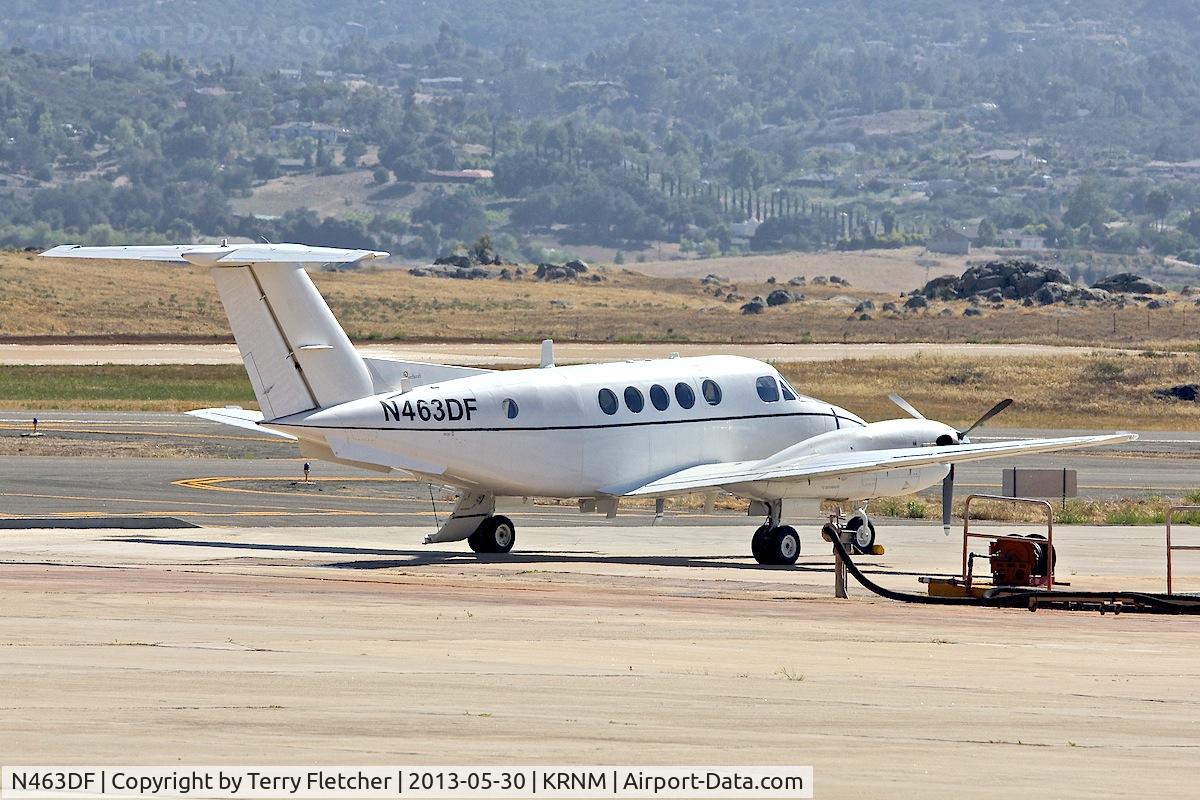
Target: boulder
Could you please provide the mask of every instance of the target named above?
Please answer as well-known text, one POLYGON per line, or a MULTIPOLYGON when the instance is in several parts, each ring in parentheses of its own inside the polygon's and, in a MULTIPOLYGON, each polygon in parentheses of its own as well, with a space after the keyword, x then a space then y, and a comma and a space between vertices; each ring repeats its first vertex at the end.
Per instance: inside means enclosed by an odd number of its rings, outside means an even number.
POLYGON ((947 274, 933 279, 927 282, 922 292, 927 298, 937 300, 951 300, 959 298, 958 287, 961 281, 961 277, 947 274))
POLYGON ((963 312, 963 317, 977 317, 982 316, 982 310, 974 306, 970 306, 965 308, 963 312))
POLYGON ((805 276, 795 276, 788 281, 788 284, 792 286, 805 286, 807 281, 805 276))
POLYGON ((1162 294, 1166 292, 1166 288, 1162 284, 1131 272, 1125 272, 1108 276, 1093 284, 1093 288, 1100 289, 1114 293, 1151 295, 1149 294, 1162 294))
POLYGON ((884 312, 893 312, 897 311, 897 303, 888 301, 882 304, 881 309, 884 312))
POLYGON ((566 269, 576 273, 583 273, 587 272, 589 268, 587 264, 581 260, 577 259, 574 259, 567 262, 563 265, 566 269))
POLYGON ((710 273, 701 280, 701 283, 707 286, 719 286, 728 283, 728 279, 724 278, 715 274, 710 273))
POLYGON ((757 296, 740 307, 742 314, 761 314, 766 307, 766 304, 763 298, 757 296))
POLYGON ((465 255, 457 254, 453 254, 440 257, 434 260, 433 264, 437 266, 448 266, 457 267, 463 269, 470 269, 473 265, 471 258, 465 255))
POLYGON ((905 302, 905 308, 914 310, 925 309, 929 307, 929 302, 922 294, 912 294, 905 302))
POLYGON ((1152 392, 1153 396, 1159 399, 1178 400, 1190 402, 1197 402, 1200 397, 1200 384, 1185 384, 1163 389, 1157 389, 1152 392))
POLYGON ((790 291, 783 289, 775 289, 768 294, 766 301, 768 306, 775 306, 784 305, 790 303, 795 299, 793 295, 790 291))
POLYGON ((857 304, 854 309, 854 313, 861 313, 875 309, 875 305, 873 301, 869 299, 865 299, 857 304))

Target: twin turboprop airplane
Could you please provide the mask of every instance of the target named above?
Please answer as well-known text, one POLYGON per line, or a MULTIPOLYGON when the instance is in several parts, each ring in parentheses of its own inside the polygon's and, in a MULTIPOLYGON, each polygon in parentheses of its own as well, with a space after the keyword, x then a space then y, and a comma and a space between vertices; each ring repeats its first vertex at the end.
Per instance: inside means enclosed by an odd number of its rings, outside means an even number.
POLYGON ((1012 402, 1004 400, 964 431, 926 418, 898 397, 892 398, 909 416, 870 424, 851 412, 796 391, 769 363, 723 355, 554 367, 551 349, 544 347, 541 368, 495 371, 363 356, 355 349, 305 271, 306 265, 351 264, 387 257, 387 253, 294 245, 226 244, 125 247, 58 246, 42 254, 46 257, 183 262, 210 268, 262 413, 231 409, 202 409, 193 415, 296 440, 303 455, 456 487, 460 495, 452 515, 426 542, 467 541, 475 552, 509 552, 517 538, 513 520, 496 513, 496 497, 538 496, 577 499, 581 508, 614 515, 622 498, 655 498, 725 491, 748 500, 766 519, 752 537, 752 553, 761 564, 794 564, 800 552, 799 534, 785 521, 814 500, 832 499, 858 509, 848 520, 837 520, 861 551, 874 544, 875 527, 864 509, 869 499, 905 494, 943 483, 943 522, 948 531, 954 463, 1127 442, 1137 435, 1126 433, 971 444, 967 434, 1012 402))

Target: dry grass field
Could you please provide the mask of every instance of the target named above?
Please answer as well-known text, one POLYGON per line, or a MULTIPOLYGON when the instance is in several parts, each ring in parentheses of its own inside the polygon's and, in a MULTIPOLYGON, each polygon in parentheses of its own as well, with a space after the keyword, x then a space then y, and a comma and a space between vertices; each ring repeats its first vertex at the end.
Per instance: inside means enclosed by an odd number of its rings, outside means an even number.
POLYGON ((968 425, 972 420, 960 417, 982 412, 998 400, 1009 396, 1017 402, 1002 417, 1006 427, 1122 430, 1136 424, 1137 429, 1193 430, 1200 426, 1200 404, 1154 399, 1152 390, 1200 379, 1200 355, 1091 355, 975 360, 968 358, 923 357, 777 365, 797 389, 854 410, 869 420, 893 418, 901 414, 886 398, 889 393, 898 392, 929 418, 968 425))
MULTIPOLYGON (((314 279, 350 336, 361 341, 536 341, 549 336, 561 341, 746 343, 767 342, 1007 342, 1197 350, 1196 323, 1200 311, 1187 299, 1165 309, 1025 308, 1010 303, 1004 310, 985 310, 982 317, 963 318, 964 303, 935 303, 926 311, 896 315, 874 311, 870 321, 859 321, 851 311, 860 300, 871 299, 877 307, 899 295, 842 287, 806 286, 804 301, 769 309, 759 315, 743 315, 738 302, 727 302, 711 294, 693 277, 652 276, 613 268, 602 282, 546 283, 530 280, 461 281, 413 277, 399 270, 315 273, 314 279)), ((206 270, 185 266, 44 260, 26 252, 0 254, 0 342, 92 340, 168 342, 229 339, 228 327, 206 270)), ((773 286, 731 276, 741 296, 766 295, 773 286)), ((722 267, 715 261, 669 263, 700 265, 722 267)), ((853 285, 857 283, 850 269, 841 270, 853 285)))
POLYGON ((317 212, 321 216, 345 216, 352 213, 394 213, 410 211, 422 202, 436 184, 428 183, 413 184, 411 191, 400 190, 394 182, 383 186, 375 184, 371 169, 359 169, 335 175, 298 174, 281 176, 256 186, 249 197, 232 198, 231 205, 237 214, 281 215, 289 211, 307 209, 317 212))
MULTIPOLYGON (((798 390, 855 411, 869 420, 894 418, 902 413, 887 400, 887 394, 897 391, 929 417, 966 424, 1000 398, 1011 397, 1017 401, 1003 416, 1005 427, 1084 429, 1191 430, 1200 427, 1200 404, 1154 399, 1152 390, 1197 380, 1200 370, 1200 353, 1165 356, 1094 354, 977 359, 962 356, 858 359, 842 361, 782 363, 777 365, 798 390)), ((0 408, 144 410, 181 410, 231 403, 254 407, 253 396, 241 365, 191 365, 17 366, 0 368, 0 408)))
POLYGON ((783 283, 796 276, 804 276, 810 280, 817 276, 836 275, 850 281, 853 290, 897 294, 922 285, 931 278, 950 273, 961 273, 966 267, 966 262, 987 260, 995 255, 991 250, 976 251, 971 257, 927 253, 921 246, 892 250, 877 250, 860 252, 788 253, 682 260, 651 260, 631 267, 646 275, 675 278, 702 278, 710 273, 748 284, 762 284, 771 276, 783 283))

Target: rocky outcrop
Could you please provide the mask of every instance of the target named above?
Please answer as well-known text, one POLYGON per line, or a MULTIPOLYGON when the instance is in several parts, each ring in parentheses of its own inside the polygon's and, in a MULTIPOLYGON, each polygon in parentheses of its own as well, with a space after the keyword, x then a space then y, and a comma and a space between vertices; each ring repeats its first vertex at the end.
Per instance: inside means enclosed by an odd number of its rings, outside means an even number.
POLYGON ((1092 288, 1103 290, 1112 293, 1143 295, 1162 294, 1166 293, 1166 288, 1158 282, 1130 272, 1125 272, 1108 276, 1095 283, 1092 288))
POLYGON ((1057 268, 1043 266, 1031 261, 1019 260, 990 261, 970 268, 960 276, 947 275, 932 279, 920 290, 920 294, 931 300, 952 300, 968 298, 975 295, 985 295, 990 302, 998 302, 1004 299, 1019 299, 1032 296, 1046 283, 1071 284, 1069 276, 1057 268))

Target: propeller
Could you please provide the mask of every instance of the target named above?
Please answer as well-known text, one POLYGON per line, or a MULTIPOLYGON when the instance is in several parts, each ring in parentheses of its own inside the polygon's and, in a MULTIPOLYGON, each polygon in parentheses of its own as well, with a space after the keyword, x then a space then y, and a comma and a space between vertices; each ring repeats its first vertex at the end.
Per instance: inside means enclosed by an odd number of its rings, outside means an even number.
POLYGON ((892 402, 915 419, 927 419, 903 398, 895 393, 888 395, 890 401, 892 402))
MULTIPOLYGON (((942 519, 944 535, 948 536, 950 529, 954 491, 955 465, 951 463, 949 471, 943 480, 942 491, 942 519)), ((1014 402, 1012 398, 1007 398, 997 403, 967 428, 958 432, 958 439, 960 444, 969 442, 968 434, 1005 410, 1014 402)))
MULTIPOLYGON (((949 472, 943 481, 942 490, 942 519, 944 532, 948 537, 950 528, 952 506, 954 491, 955 467, 952 462, 949 472)), ((1014 402, 1012 398, 1007 398, 997 403, 967 428, 957 432, 958 444, 969 443, 968 435, 977 428, 981 426, 1006 409, 1014 402)), ((925 416, 898 394, 889 394, 889 400, 915 419, 926 420, 925 416)))
POLYGON ((995 405, 965 430, 958 432, 960 443, 965 442, 970 432, 981 426, 998 414, 1005 410, 1014 402, 1012 398, 1006 398, 995 405))

